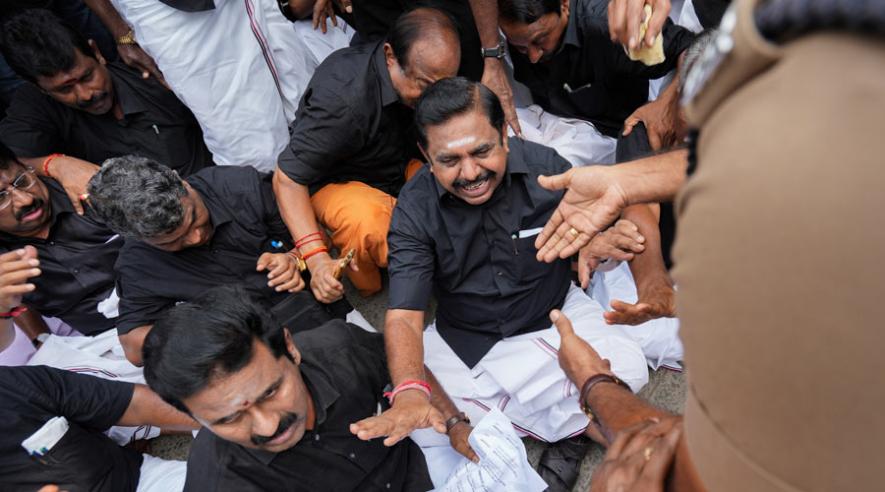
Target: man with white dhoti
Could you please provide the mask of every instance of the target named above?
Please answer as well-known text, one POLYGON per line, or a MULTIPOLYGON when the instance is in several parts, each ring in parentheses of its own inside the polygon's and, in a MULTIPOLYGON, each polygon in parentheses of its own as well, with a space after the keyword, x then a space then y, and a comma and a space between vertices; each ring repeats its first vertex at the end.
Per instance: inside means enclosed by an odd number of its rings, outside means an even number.
MULTIPOLYGON (((327 32, 312 29, 311 20, 293 22, 286 18, 276 0, 111 0, 115 8, 132 27, 135 40, 155 61, 168 85, 194 114, 202 127, 206 143, 218 165, 250 165, 262 171, 273 171, 279 155, 289 141, 288 126, 293 120, 300 99, 316 67, 332 51, 349 45, 353 30, 341 20, 333 27, 329 21, 327 32)), ((289 2, 289 8, 300 2, 289 2)))
MULTIPOLYGON (((423 391, 415 391, 425 378, 424 363, 463 413, 449 419, 448 428, 480 418, 493 407, 501 410, 521 433, 543 441, 556 442, 588 433, 588 419, 578 406, 577 391, 556 362, 559 337, 548 316, 551 310, 559 309, 575 322, 575 330, 611 363, 612 371, 635 392, 648 381, 646 360, 639 344, 619 327, 606 325, 601 306, 570 281, 571 269, 568 260, 546 265, 535 260, 535 238, 555 208, 560 194, 541 189, 536 177, 565 171, 571 166, 552 149, 518 139, 506 139, 503 111, 496 96, 488 88, 460 77, 441 81, 428 88, 417 105, 416 120, 420 146, 430 165, 404 186, 392 218, 389 236, 390 303, 384 331, 391 375, 397 396, 390 411, 357 424, 357 434, 365 440, 387 434, 392 442, 409 434, 412 430, 439 423, 442 418, 423 391), (424 313, 433 291, 438 302, 436 321, 424 330, 424 313)), ((570 489, 577 477, 577 467, 587 447, 583 445, 563 445, 542 457, 539 471, 554 491, 570 489)))

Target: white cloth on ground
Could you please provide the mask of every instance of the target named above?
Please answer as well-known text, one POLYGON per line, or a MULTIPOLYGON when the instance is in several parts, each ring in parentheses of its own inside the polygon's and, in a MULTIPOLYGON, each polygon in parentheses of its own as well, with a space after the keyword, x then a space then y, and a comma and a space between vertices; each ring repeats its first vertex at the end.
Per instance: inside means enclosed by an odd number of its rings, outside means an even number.
MULTIPOLYGON (((14 339, 7 348, 0 352, 0 366, 16 366, 25 365, 37 350, 30 339, 19 326, 13 323, 14 335, 14 339)), ((60 336, 83 336, 79 332, 59 319, 50 317, 43 317, 44 321, 52 334, 60 336)))
MULTIPOLYGON (((549 442, 555 442, 583 432, 589 421, 578 405, 578 390, 566 377, 559 365, 557 355, 560 339, 555 326, 535 332, 504 339, 496 344, 473 369, 468 368, 442 339, 433 322, 424 332, 425 364, 433 373, 458 408, 476 422, 491 408, 499 408, 512 422, 518 433, 549 442)), ((601 305, 589 298, 579 287, 571 286, 561 311, 571 320, 576 333, 588 342, 601 356, 611 362, 611 370, 638 392, 648 381, 648 371, 645 358, 639 345, 618 326, 609 326, 604 322, 601 305)))
MULTIPOLYGON (((526 107, 515 108, 524 139, 553 148, 573 166, 578 167, 593 164, 614 164, 617 140, 600 133, 591 122, 578 119, 560 117, 544 111, 539 105, 533 104, 526 107)), ((514 132, 510 128, 508 133, 512 136, 514 132)))
POLYGON ((136 492, 182 492, 185 482, 187 465, 185 461, 169 460, 161 459, 147 454, 143 454, 144 460, 140 468, 140 477, 136 492))
POLYGON ((293 120, 300 98, 317 65, 334 50, 348 45, 354 31, 339 19, 337 28, 328 23, 328 34, 312 29, 309 20, 293 23, 283 16, 275 0, 215 0, 215 9, 202 12, 183 12, 156 0, 112 0, 117 10, 133 28, 138 42, 157 64, 168 84, 183 103, 193 112, 201 126, 207 146, 219 165, 250 165, 262 171, 273 171, 279 155, 289 141, 288 124, 293 120))
MULTIPOLYGON (((656 370, 661 366, 681 371, 680 362, 683 358, 683 346, 679 337, 679 320, 675 318, 658 318, 635 326, 625 325, 618 325, 621 330, 636 341, 642 349, 651 368, 656 370)), ((610 306, 612 299, 634 304, 639 300, 635 282, 627 262, 609 260, 600 265, 593 274, 587 294, 601 305, 604 310, 612 311, 610 306)))
MULTIPOLYGON (((142 369, 131 364, 125 357, 115 328, 92 337, 80 336, 72 336, 68 337, 51 335, 28 361, 28 365, 44 365, 110 380, 121 381, 132 383, 145 384, 142 369)), ((108 435, 116 442, 123 445, 138 439, 150 439, 159 435, 161 429, 151 426, 127 427, 114 426, 108 431, 108 435)))

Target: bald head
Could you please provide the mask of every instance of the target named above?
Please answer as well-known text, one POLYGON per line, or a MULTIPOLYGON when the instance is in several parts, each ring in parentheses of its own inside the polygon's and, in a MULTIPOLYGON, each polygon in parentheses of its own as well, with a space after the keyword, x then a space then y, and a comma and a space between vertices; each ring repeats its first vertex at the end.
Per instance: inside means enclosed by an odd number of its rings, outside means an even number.
POLYGON ((384 47, 387 64, 393 85, 403 104, 413 107, 424 88, 438 80, 456 75, 459 67, 461 53, 458 30, 451 17, 441 11, 430 8, 417 8, 404 14, 399 17, 390 32, 384 47))

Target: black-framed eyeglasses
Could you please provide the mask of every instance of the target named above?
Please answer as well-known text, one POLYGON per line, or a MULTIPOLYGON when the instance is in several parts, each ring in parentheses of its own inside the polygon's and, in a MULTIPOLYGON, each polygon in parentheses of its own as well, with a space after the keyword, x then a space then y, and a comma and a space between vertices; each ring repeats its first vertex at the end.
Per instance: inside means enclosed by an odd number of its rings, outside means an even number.
POLYGON ((14 190, 23 191, 30 189, 35 184, 37 180, 34 169, 28 165, 23 172, 17 175, 8 188, 0 191, 0 210, 7 208, 12 202, 14 190))

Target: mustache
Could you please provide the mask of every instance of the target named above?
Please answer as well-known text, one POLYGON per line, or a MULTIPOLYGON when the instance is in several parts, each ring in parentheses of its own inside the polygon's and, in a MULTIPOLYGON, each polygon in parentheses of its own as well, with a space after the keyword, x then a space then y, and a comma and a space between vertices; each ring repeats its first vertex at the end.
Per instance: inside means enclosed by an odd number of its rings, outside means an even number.
POLYGON ((97 101, 103 100, 108 93, 107 91, 102 91, 95 95, 93 95, 90 99, 83 101, 79 99, 76 103, 77 107, 81 109, 85 109, 90 107, 94 105, 97 101))
POLYGON ((265 436, 253 435, 249 438, 253 444, 257 446, 262 446, 283 434, 293 425, 299 420, 298 415, 293 413, 289 413, 282 418, 278 426, 278 428, 272 436, 265 436))
POLYGON ((24 216, 29 214, 35 211, 43 208, 45 200, 37 198, 28 206, 19 210, 15 213, 15 217, 18 222, 20 222, 24 216))
POLYGON ((469 181, 458 179, 453 182, 453 187, 467 187, 481 182, 491 178, 495 176, 495 172, 489 170, 485 170, 484 173, 477 177, 476 179, 469 181))

